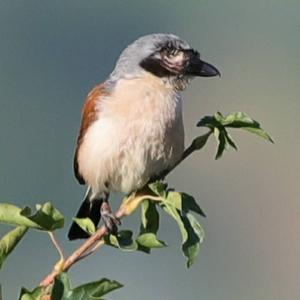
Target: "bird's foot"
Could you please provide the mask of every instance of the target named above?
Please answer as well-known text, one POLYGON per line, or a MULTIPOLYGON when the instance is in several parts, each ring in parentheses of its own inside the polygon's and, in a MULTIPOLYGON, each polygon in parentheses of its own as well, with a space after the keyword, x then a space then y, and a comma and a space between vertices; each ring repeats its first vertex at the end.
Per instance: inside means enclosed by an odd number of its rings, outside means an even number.
POLYGON ((103 222, 103 223, 107 230, 109 234, 112 233, 117 233, 118 229, 118 226, 122 224, 121 223, 119 219, 113 214, 109 205, 107 202, 103 202, 101 208, 101 215, 103 222))
POLYGON ((118 227, 121 223, 119 219, 115 217, 112 213, 104 213, 103 215, 102 213, 102 218, 104 225, 106 228, 109 234, 111 233, 113 234, 118 232, 118 227))

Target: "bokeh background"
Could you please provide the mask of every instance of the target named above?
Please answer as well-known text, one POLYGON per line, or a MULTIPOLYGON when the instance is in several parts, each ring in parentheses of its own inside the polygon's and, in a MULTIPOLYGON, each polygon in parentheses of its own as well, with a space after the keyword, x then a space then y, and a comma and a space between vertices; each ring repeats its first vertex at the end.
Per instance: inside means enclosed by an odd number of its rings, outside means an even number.
MULTIPOLYGON (((164 217, 159 236, 168 242, 170 248, 154 251, 151 256, 140 253, 122 253, 113 249, 105 249, 75 266, 70 273, 74 285, 104 277, 115 279, 126 285, 107 298, 119 300, 143 299, 274 300, 300 299, 300 218, 299 177, 300 49, 300 4, 299 0, 207 1, 121 1, 77 0, 28 1, 0 0, 0 7, 0 154, 0 197, 2 202, 13 202, 20 206, 31 205, 51 200, 67 217, 67 227, 81 200, 85 190, 75 180, 72 171, 72 159, 82 103, 88 90, 108 76, 121 50, 130 42, 141 35, 156 32, 172 32, 184 38, 200 51, 204 59, 216 65, 222 72, 222 79, 196 79, 185 93, 184 112, 187 142, 201 131, 194 126, 201 116, 217 112, 243 111, 258 120, 277 142, 273 145, 247 133, 232 132, 239 146, 239 152, 229 151, 219 162, 213 159, 215 144, 211 141, 206 149, 181 165, 169 178, 170 185, 195 196, 208 216, 202 223, 206 231, 206 238, 196 265, 190 270, 185 269, 185 261, 180 251, 180 234, 172 220, 164 217)), ((58 257, 46 234, 38 232, 30 232, 4 265, 0 275, 4 299, 17 299, 21 285, 32 289, 47 273, 58 257)), ((66 241, 67 228, 57 234, 67 253, 79 244, 66 241)), ((123 227, 138 228, 138 213, 123 222, 123 227)), ((113 204, 117 207, 120 196, 114 195, 113 204)), ((1 234, 10 228, 1 225, 1 234)))

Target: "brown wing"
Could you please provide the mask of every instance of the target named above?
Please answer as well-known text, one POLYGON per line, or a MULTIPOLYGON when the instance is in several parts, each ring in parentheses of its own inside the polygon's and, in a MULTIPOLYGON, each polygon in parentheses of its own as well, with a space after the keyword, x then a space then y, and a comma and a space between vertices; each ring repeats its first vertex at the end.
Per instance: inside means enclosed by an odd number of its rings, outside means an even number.
POLYGON ((79 134, 77 139, 77 143, 75 151, 74 160, 73 164, 75 176, 80 184, 85 184, 85 180, 80 173, 79 169, 78 157, 78 153, 83 140, 85 134, 87 130, 96 119, 97 117, 97 105, 102 98, 107 95, 106 88, 105 90, 104 84, 100 84, 95 86, 88 95, 85 102, 82 110, 81 123, 79 134))

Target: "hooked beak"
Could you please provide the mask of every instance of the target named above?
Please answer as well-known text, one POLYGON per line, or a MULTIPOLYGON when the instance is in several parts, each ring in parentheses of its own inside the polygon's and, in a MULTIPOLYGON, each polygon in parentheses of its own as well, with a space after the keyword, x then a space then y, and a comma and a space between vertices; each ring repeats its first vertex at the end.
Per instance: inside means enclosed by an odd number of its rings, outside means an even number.
POLYGON ((185 73, 192 76, 207 77, 221 76, 221 74, 217 68, 211 64, 208 63, 201 60, 198 54, 192 53, 189 57, 189 61, 187 65, 185 73))

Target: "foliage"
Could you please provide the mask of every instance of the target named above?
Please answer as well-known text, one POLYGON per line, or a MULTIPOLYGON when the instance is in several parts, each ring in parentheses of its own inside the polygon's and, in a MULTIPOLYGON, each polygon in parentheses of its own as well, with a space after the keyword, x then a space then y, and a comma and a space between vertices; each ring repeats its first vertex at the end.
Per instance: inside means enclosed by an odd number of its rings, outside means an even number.
POLYGON ((0 204, 0 223, 3 223, 20 226, 24 226, 40 230, 48 231, 52 231, 56 229, 64 227, 64 218, 60 212, 56 209, 55 209, 51 203, 48 202, 42 205, 36 205, 36 210, 33 214, 32 211, 28 206, 22 209, 10 204, 0 204))
POLYGON ((5 235, 4 235, 0 241, 0 268, 7 257, 13 250, 14 249, 25 234, 27 232, 28 228, 24 226, 18 226, 9 232, 5 235))
POLYGON ((210 132, 213 132, 216 139, 218 143, 217 152, 215 158, 218 159, 222 156, 224 150, 230 147, 234 148, 236 150, 238 149, 235 143, 226 129, 231 128, 235 128, 244 130, 254 134, 264 139, 273 143, 274 142, 267 132, 263 130, 258 122, 252 119, 244 113, 240 112, 235 112, 228 115, 224 117, 219 111, 212 116, 206 116, 199 121, 197 125, 199 127, 206 127, 210 129, 210 132))
POLYGON ((104 299, 101 297, 114 290, 122 287, 122 285, 116 281, 112 281, 108 279, 104 278, 98 281, 87 283, 72 289, 69 277, 66 273, 62 273, 56 277, 53 286, 50 291, 45 291, 45 289, 39 287, 30 292, 26 289, 22 288, 20 295, 19 300, 29 300, 42 299, 43 295, 45 299, 58 300, 84 300, 89 299, 100 300, 104 299))
MULTIPOLYGON (((141 223, 139 233, 135 238, 131 230, 121 230, 116 233, 107 235, 100 241, 106 245, 125 251, 140 251, 151 254, 152 249, 164 248, 168 245, 158 237, 161 216, 167 215, 174 219, 182 236, 181 249, 187 261, 187 267, 191 267, 195 262, 204 239, 204 231, 196 216, 206 217, 195 198, 190 195, 168 188, 168 184, 159 180, 150 183, 144 189, 148 192, 141 195, 134 193, 124 200, 119 210, 123 211, 123 217, 131 214, 137 207, 141 207, 141 223)), ((123 286, 119 283, 105 278, 98 281, 87 283, 72 289, 68 275, 63 272, 64 259, 61 249, 54 237, 53 232, 64 226, 64 216, 49 202, 42 205, 37 205, 34 211, 28 207, 22 209, 12 204, 0 203, 0 223, 11 225, 15 227, 0 239, 0 268, 9 255, 19 243, 29 229, 32 229, 48 233, 61 256, 60 260, 54 268, 56 276, 53 284, 45 287, 38 287, 30 291, 22 287, 19 300, 65 300, 70 299, 74 300, 93 299, 101 300, 104 295, 123 286)), ((240 129, 252 133, 268 141, 273 142, 272 138, 263 130, 258 122, 241 112, 232 113, 226 116, 219 112, 211 116, 206 116, 199 121, 197 126, 209 128, 209 132, 195 138, 190 147, 186 149, 181 161, 193 152, 202 149, 206 144, 209 138, 213 134, 217 142, 217 150, 215 158, 219 159, 226 149, 233 148, 237 151, 237 146, 228 132, 231 128, 240 129)), ((82 219, 74 218, 75 222, 93 238, 99 231, 90 219, 86 218, 82 219)), ((100 242, 82 257, 77 258, 78 260, 91 253, 100 246, 100 242)), ((168 174, 170 170, 161 176, 163 177, 168 174)))

